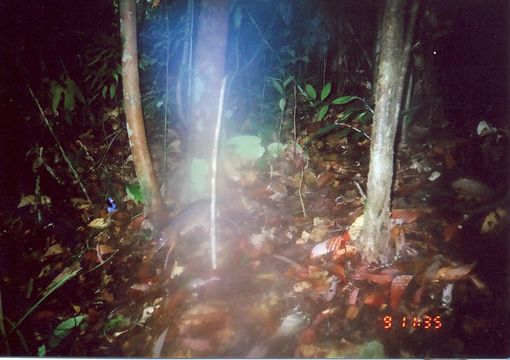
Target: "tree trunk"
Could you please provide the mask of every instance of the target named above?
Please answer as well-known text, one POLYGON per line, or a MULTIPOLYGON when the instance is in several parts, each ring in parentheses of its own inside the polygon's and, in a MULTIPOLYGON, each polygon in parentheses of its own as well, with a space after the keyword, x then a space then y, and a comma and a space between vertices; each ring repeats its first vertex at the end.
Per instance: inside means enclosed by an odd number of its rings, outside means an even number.
POLYGON ((137 41, 136 14, 136 7, 135 0, 120 0, 120 27, 122 43, 122 69, 123 101, 127 124, 127 131, 134 162, 136 174, 140 185, 145 207, 145 212, 149 214, 160 213, 164 208, 164 204, 160 193, 147 142, 143 117, 139 84, 137 41))
POLYGON ((214 140, 214 129, 217 116, 221 83, 225 73, 225 64, 228 28, 228 0, 202 0, 200 8, 194 64, 193 82, 192 87, 190 130, 188 146, 188 152, 189 168, 182 200, 186 202, 209 196, 209 187, 211 156, 214 140))
MULTIPOLYGON (((384 11, 381 41, 381 53, 377 83, 375 112, 372 133, 371 154, 367 186, 367 198, 364 215, 364 231, 359 241, 363 257, 369 262, 384 263, 388 261, 391 252, 389 244, 390 236, 390 206, 393 169, 394 145, 404 84, 404 80, 407 66, 409 45, 412 34, 404 38, 404 14, 406 0, 388 0, 384 11)), ((414 26, 415 16, 411 16, 408 22, 408 29, 411 33, 414 26)), ((411 15, 415 14, 415 4, 411 15)))

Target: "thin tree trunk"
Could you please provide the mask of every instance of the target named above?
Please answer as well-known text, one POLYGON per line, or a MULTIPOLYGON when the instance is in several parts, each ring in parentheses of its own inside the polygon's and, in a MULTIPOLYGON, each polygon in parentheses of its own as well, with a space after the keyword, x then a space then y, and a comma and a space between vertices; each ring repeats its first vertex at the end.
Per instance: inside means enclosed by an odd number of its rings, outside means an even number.
POLYGON ((214 140, 214 130, 218 114, 218 107, 221 84, 225 73, 225 64, 228 29, 228 0, 202 0, 200 5, 195 56, 194 61, 193 84, 191 100, 191 117, 188 151, 189 169, 181 200, 187 202, 209 196, 210 192, 209 186, 211 157, 214 140), (198 173, 196 163, 200 168, 198 173))
POLYGON ((122 43, 122 69, 123 101, 127 124, 127 131, 134 162, 136 174, 140 185, 145 207, 145 212, 150 214, 162 212, 164 204, 160 193, 147 142, 143 117, 139 84, 137 41, 136 14, 136 5, 135 0, 120 0, 120 27, 122 43))
MULTIPOLYGON (((391 191, 393 176, 393 163, 395 138, 403 92, 405 75, 408 62, 409 34, 404 40, 404 18, 405 0, 388 0, 384 11, 381 44, 381 53, 377 83, 375 112, 372 133, 371 154, 367 186, 367 198, 364 215, 364 231, 359 243, 364 258, 369 262, 388 262, 390 253, 390 211, 391 191)), ((414 27, 415 16, 412 15, 408 23, 408 28, 411 32, 414 27)), ((413 14, 415 10, 413 5, 413 14)))

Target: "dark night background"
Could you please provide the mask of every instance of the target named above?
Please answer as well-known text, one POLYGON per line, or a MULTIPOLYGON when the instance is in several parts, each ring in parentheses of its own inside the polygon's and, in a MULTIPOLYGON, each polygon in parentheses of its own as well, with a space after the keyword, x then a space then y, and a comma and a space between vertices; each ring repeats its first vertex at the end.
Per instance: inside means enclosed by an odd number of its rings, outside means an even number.
MULTIPOLYGON (((110 2, 106 1, 4 1, 0 6, 2 32, 0 46, 2 67, 1 78, 1 99, 2 127, 0 172, 2 184, 0 188, 3 200, 2 206, 10 207, 16 202, 18 193, 31 185, 31 173, 24 160, 26 152, 31 145, 48 137, 47 132, 35 119, 27 120, 27 116, 37 110, 27 91, 28 84, 43 98, 49 78, 56 78, 61 72, 63 63, 72 78, 79 78, 85 49, 99 31, 112 32, 117 31, 117 17, 110 2)), ((447 107, 446 111, 460 133, 473 129, 481 117, 502 128, 508 120, 509 88, 509 46, 508 5, 505 0, 470 0, 466 1, 436 1, 441 18, 454 22, 454 28, 433 44, 431 50, 436 51, 434 62, 438 76, 438 91, 447 107)), ((375 26, 365 21, 373 19, 374 5, 371 1, 347 2, 345 7, 354 11, 365 11, 356 25, 371 27, 375 30, 375 26)), ((84 119, 74 120, 81 127, 87 127, 84 119)), ((334 6, 335 2, 326 1, 324 6, 334 6)))

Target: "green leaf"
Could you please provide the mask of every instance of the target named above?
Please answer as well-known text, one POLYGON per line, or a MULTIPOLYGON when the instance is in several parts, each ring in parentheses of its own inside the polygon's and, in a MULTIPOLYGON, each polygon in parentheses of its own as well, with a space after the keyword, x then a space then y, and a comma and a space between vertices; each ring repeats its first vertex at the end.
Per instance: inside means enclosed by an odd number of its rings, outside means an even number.
POLYGON ((113 99, 115 97, 116 91, 116 86, 117 85, 114 84, 110 85, 110 99, 113 99))
POLYGON ((48 344, 51 350, 52 349, 59 345, 62 340, 69 335, 70 332, 75 328, 79 326, 81 322, 85 319, 85 316, 79 315, 80 316, 73 317, 63 321, 57 326, 53 332, 53 334, 50 338, 48 344))
POLYGON ((282 111, 283 112, 285 108, 286 104, 286 102, 285 98, 282 97, 279 101, 279 104, 278 104, 280 111, 282 111))
POLYGON ((57 110, 61 99, 62 93, 64 90, 62 86, 53 80, 51 83, 51 88, 50 92, 52 93, 52 111, 55 113, 57 110))
POLYGON ((42 357, 46 356, 46 347, 44 344, 38 347, 38 349, 37 354, 38 352, 38 357, 42 357))
POLYGON ((340 105, 345 104, 357 98, 356 96, 345 96, 337 98, 332 101, 332 104, 336 105, 340 105))
POLYGON ((73 94, 73 98, 77 98, 82 104, 86 103, 83 95, 79 87, 78 86, 71 78, 67 77, 64 81, 65 84, 67 89, 73 94))
POLYGON ((289 75, 291 76, 288 76, 286 80, 283 83, 283 87, 285 88, 290 82, 294 80, 294 76, 293 75, 289 75))
POLYGON ((320 97, 321 101, 324 101, 329 95, 331 91, 331 83, 327 83, 323 88, 321 92, 321 96, 320 97))
POLYGON ((279 81, 280 80, 274 79, 276 78, 271 78, 271 82, 273 87, 277 90, 279 94, 283 96, 284 94, 284 90, 282 86, 279 81))
POLYGON ((357 109, 350 107, 348 108, 342 112, 341 112, 339 116, 339 120, 343 122, 347 120, 353 113, 357 111, 357 109))
POLYGON ((231 138, 226 141, 226 146, 227 146, 233 149, 234 153, 238 155, 242 159, 248 161, 254 161, 261 157, 264 154, 265 150, 263 146, 261 146, 261 139, 256 136, 244 135, 240 135, 231 138))
POLYGON ((287 145, 281 143, 276 142, 269 144, 267 147, 267 151, 270 156, 275 158, 279 156, 287 147, 287 145))
POLYGON ((131 200, 138 204, 143 202, 143 197, 141 192, 141 188, 139 183, 134 183, 132 184, 127 184, 125 188, 128 200, 131 200))
POLYGON ((306 92, 311 99, 314 100, 315 100, 317 96, 316 91, 312 85, 308 84, 307 84, 305 88, 306 92))
POLYGON ((116 315, 116 316, 108 320, 108 322, 104 325, 103 329, 103 333, 106 335, 110 335, 114 333, 115 332, 124 330, 130 327, 132 323, 130 319, 125 317, 121 315, 116 315))
POLYGON ((374 341, 369 342, 364 344, 360 346, 359 355, 360 358, 383 358, 385 357, 384 350, 384 346, 379 342, 374 340, 374 341))
POLYGON ((64 92, 64 107, 66 111, 73 111, 75 107, 75 98, 74 93, 71 88, 66 88, 64 92))
POLYGON ((318 119, 321 120, 324 118, 327 113, 329 109, 329 104, 325 104, 327 105, 322 106, 319 111, 318 115, 318 119))
POLYGON ((104 100, 106 97, 106 93, 108 89, 108 87, 105 83, 105 85, 103 85, 101 92, 101 94, 104 100))

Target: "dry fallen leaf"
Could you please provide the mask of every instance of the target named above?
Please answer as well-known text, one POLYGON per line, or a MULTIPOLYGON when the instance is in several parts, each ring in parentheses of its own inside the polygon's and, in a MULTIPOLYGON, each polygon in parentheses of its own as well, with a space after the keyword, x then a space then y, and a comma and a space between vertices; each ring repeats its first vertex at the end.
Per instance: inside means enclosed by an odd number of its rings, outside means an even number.
POLYGON ((443 267, 438 270, 437 277, 440 280, 449 282, 458 280, 469 274, 475 266, 475 263, 471 264, 464 264, 459 266, 453 267, 443 267))
POLYGON ((59 244, 55 244, 48 248, 48 249, 43 256, 42 259, 45 259, 52 256, 58 255, 63 253, 63 249, 59 244))
POLYGON ((505 222, 505 218, 508 213, 506 209, 501 208, 497 208, 496 210, 488 214, 485 218, 481 228, 481 234, 495 233, 504 227, 505 222))
MULTIPOLYGON (((349 305, 346 311, 346 319, 350 321, 354 320, 358 315, 359 313, 359 307, 356 305, 349 305)), ((366 299, 365 300, 366 302, 366 299)))
POLYGON ((99 245, 98 248, 99 254, 102 255, 106 255, 110 254, 114 252, 114 250, 111 246, 105 245, 99 245))
POLYGON ((348 233, 351 239, 356 243, 358 239, 363 231, 364 217, 365 216, 361 215, 357 218, 356 218, 350 227, 348 231, 348 233))
POLYGON ((104 218, 97 218, 93 220, 88 224, 88 227, 96 229, 101 229, 101 230, 105 229, 110 225, 111 221, 110 219, 105 220, 104 218))
POLYGON ((443 229, 443 237, 445 242, 449 242, 455 238, 460 228, 460 223, 458 222, 454 222, 456 223, 446 224, 443 229))

